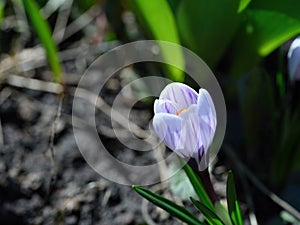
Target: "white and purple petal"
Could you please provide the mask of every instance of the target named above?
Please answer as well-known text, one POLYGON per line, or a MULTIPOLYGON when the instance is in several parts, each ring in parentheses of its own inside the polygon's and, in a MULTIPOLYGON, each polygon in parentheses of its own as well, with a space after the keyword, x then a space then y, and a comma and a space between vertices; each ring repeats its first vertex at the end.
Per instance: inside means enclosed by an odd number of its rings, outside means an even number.
POLYGON ((192 158, 195 159, 196 162, 198 167, 198 170, 201 171, 205 170, 208 166, 209 152, 203 147, 205 146, 200 146, 200 148, 195 151, 192 158))
POLYGON ((172 101, 165 99, 167 100, 155 100, 154 105, 154 113, 167 113, 176 115, 176 113, 181 109, 175 104, 177 103, 171 102, 172 101))
POLYGON ((199 95, 197 103, 199 117, 203 122, 201 123, 206 123, 210 128, 210 136, 213 136, 215 132, 217 124, 216 112, 213 101, 209 93, 204 89, 200 89, 199 91, 199 95))
POLYGON ((163 90, 160 95, 160 99, 165 99, 175 103, 182 109, 187 108, 191 105, 197 103, 198 95, 198 94, 195 90, 184 84, 175 82, 168 85, 163 90))
POLYGON ((194 155, 203 144, 201 136, 200 123, 197 110, 197 106, 193 105, 187 110, 181 113, 179 116, 184 121, 183 124, 182 140, 184 141, 183 145, 186 152, 186 154, 189 158, 194 157, 194 155))
POLYGON ((181 118, 175 115, 164 113, 159 113, 154 116, 153 121, 153 127, 156 133, 163 142, 171 149, 176 152, 179 156, 183 156, 181 153, 183 146, 181 145, 182 141, 181 142, 182 134, 182 128, 183 122, 181 118))
POLYGON ((189 156, 189 158, 194 158, 199 166, 198 170, 203 170, 207 168, 208 162, 208 150, 214 136, 214 133, 211 128, 210 124, 205 122, 200 116, 199 118, 198 105, 193 105, 187 110, 183 112, 178 116, 182 118, 183 122, 184 120, 183 125, 182 140, 184 140, 184 144, 185 154, 189 156))

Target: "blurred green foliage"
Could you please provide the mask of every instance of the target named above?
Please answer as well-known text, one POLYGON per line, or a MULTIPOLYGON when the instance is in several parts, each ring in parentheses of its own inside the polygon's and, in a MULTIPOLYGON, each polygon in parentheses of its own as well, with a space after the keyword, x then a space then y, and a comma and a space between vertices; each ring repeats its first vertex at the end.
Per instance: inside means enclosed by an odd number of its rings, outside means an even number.
POLYGON ((278 132, 280 138, 275 142, 277 145, 273 160, 272 169, 273 174, 272 174, 275 179, 280 181, 285 179, 289 172, 294 171, 300 171, 300 145, 299 140, 300 128, 299 123, 300 125, 300 107, 298 106, 294 111, 289 108, 283 112, 282 118, 279 125, 280 125, 278 132))
POLYGON ((0 0, 0 25, 1 25, 3 18, 4 14, 5 2, 4 0, 0 0))
POLYGON ((238 87, 238 92, 239 102, 245 134, 246 150, 244 154, 249 162, 256 163, 255 159, 259 153, 261 157, 267 156, 268 152, 276 147, 275 142, 275 135, 277 131, 276 124, 276 112, 273 86, 270 77, 265 73, 261 71, 254 71, 244 76, 239 82, 238 87))
POLYGON ((182 44, 196 53, 210 66, 215 68, 221 60, 231 61, 223 70, 229 71, 229 75, 237 77, 257 65, 258 62, 300 31, 300 27, 299 14, 295 13, 300 6, 300 1, 275 1, 270 4, 266 1, 233 0, 229 2, 224 0, 220 1, 194 0, 170 0, 166 2, 131 0, 130 2, 141 24, 147 31, 150 37, 156 39, 169 41, 182 44), (177 37, 177 31, 180 38, 178 41, 177 37))
POLYGON ((237 76, 253 67, 264 57, 268 55, 283 44, 286 41, 298 33, 300 33, 300 21, 294 19, 284 14, 278 12, 263 10, 248 10, 246 14, 245 20, 238 32, 232 45, 231 55, 232 59, 232 64, 230 70, 230 74, 237 76))
MULTIPOLYGON (((151 35, 154 39, 163 41, 167 41, 172 42, 176 44, 180 44, 178 32, 175 19, 170 7, 166 1, 156 0, 149 1, 139 0, 131 0, 130 2, 133 9, 139 19, 140 19, 141 23, 151 35)), ((180 65, 181 68, 178 69, 171 66, 166 66, 166 73, 171 80, 178 81, 184 81, 184 74, 182 70, 184 69, 184 61, 182 53, 180 48, 176 48, 176 52, 174 52, 174 49, 171 50, 161 45, 162 54, 164 58, 172 58, 172 59, 176 65, 180 65)))
POLYGON ((75 5, 80 11, 82 13, 89 9, 90 8, 94 5, 98 3, 100 1, 98 0, 75 0, 74 3, 75 5))
POLYGON ((238 12, 239 0, 228 1, 224 0, 213 0, 209 1, 205 0, 190 0, 186 1, 182 1, 178 6, 175 14, 183 45, 190 49, 199 55, 206 63, 212 67, 215 66, 220 59, 232 39, 235 32, 241 20, 241 16, 238 12))
MULTIPOLYGON (((292 106, 299 104, 297 100, 291 101, 289 96, 294 95, 295 89, 289 85, 285 68, 286 54, 281 49, 284 43, 300 33, 300 1, 294 0, 275 0, 271 2, 267 0, 234 0, 230 1, 220 0, 173 0, 163 1, 162 6, 151 6, 155 1, 147 1, 129 0, 134 12, 149 38, 179 43, 195 52, 215 71, 222 76, 223 84, 227 102, 233 106, 237 106, 242 119, 243 137, 244 143, 238 147, 246 150, 239 153, 251 167, 256 167, 257 171, 264 171, 266 175, 269 174, 270 182, 282 183, 291 171, 300 171, 300 146, 298 138, 300 131, 296 124, 300 124, 300 107, 292 106), (257 157, 261 158, 261 162, 268 161, 262 165, 257 164, 257 157), (271 53, 276 56, 271 58, 271 53)), ((232 132, 229 127, 228 132, 232 132)))

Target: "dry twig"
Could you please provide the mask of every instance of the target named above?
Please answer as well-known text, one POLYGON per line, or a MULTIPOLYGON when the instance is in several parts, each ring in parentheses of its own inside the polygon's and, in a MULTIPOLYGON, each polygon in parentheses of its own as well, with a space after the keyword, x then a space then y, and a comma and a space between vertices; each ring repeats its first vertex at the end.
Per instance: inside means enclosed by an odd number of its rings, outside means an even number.
POLYGON ((22 76, 14 75, 9 75, 7 79, 7 83, 12 86, 23 88, 27 88, 33 90, 47 92, 57 94, 59 94, 63 92, 63 87, 62 85, 57 83, 44 81, 36 79, 23 77, 22 76))
POLYGON ((56 21, 53 32, 54 34, 58 33, 57 38, 57 42, 60 43, 62 42, 65 32, 66 26, 67 28, 67 23, 71 12, 73 1, 74 0, 69 0, 63 2, 61 7, 59 8, 58 15, 56 21), (60 31, 59 33, 57 32, 60 31))
POLYGON ((92 22, 97 15, 99 15, 99 12, 101 12, 101 10, 99 6, 96 5, 92 7, 84 13, 82 14, 75 20, 65 28, 62 29, 58 31, 54 34, 53 38, 57 44, 58 44, 63 41, 70 37, 84 28, 92 22), (60 37, 64 36, 63 37, 63 38, 60 37), (64 33, 63 35, 61 34, 64 33))

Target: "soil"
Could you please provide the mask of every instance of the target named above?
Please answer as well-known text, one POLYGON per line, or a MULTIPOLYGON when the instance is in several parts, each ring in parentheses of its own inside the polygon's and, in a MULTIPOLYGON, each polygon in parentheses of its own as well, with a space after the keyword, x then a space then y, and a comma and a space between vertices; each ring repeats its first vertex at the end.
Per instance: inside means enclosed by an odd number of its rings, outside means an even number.
MULTIPOLYGON (((63 100, 60 119, 56 120, 59 99, 57 95, 38 91, 34 91, 24 88, 17 88, 3 83, 0 94, 0 110, 1 126, 0 161, 0 222, 7 225, 26 224, 78 224, 82 225, 93 224, 109 225, 118 224, 145 224, 145 216, 141 215, 144 207, 152 220, 162 224, 180 224, 178 222, 151 205, 143 203, 142 198, 129 186, 121 185, 105 179, 95 172, 83 158, 76 144, 71 123, 72 106, 73 96, 66 94, 63 100), (53 122, 57 123, 54 141, 54 158, 51 157, 50 144, 53 122)), ((99 136, 114 157, 121 158, 125 163, 134 164, 151 162, 155 160, 152 153, 141 154, 134 151, 129 151, 113 136, 102 135, 100 130, 99 136)), ((133 109, 134 118, 141 125, 146 127, 152 116, 152 111, 150 105, 142 104, 133 109)), ((109 118, 100 111, 96 115, 97 126, 107 131, 110 129, 109 118)), ((112 101, 117 91, 112 89, 108 86, 104 91, 103 98, 108 102, 112 101)))

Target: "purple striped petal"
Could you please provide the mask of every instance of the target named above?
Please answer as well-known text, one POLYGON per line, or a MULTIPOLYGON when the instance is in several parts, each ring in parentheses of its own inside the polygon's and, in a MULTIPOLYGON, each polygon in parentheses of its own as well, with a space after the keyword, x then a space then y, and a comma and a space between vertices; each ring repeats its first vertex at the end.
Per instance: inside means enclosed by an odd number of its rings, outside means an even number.
POLYGON ((197 160, 196 161, 198 166, 198 170, 201 171, 205 170, 208 166, 209 162, 209 152, 210 151, 206 150, 202 145, 199 150, 198 148, 198 152, 194 152, 197 153, 192 157, 197 160))
POLYGON ((182 131, 182 124, 183 122, 181 118, 175 115, 164 113, 159 113, 154 116, 153 121, 153 127, 156 133, 159 137, 168 147, 174 151, 181 157, 183 157, 181 153, 181 152, 183 148, 181 139, 182 131))
POLYGON ((154 105, 154 113, 167 113, 176 115, 176 114, 180 109, 177 105, 169 100, 155 100, 154 105))
POLYGON ((160 95, 160 99, 166 99, 176 103, 180 109, 188 108, 190 105, 195 104, 197 103, 198 95, 198 94, 195 90, 184 84, 175 82, 168 85, 163 90, 160 95))
POLYGON ((183 145, 186 152, 186 156, 191 157, 193 157, 194 153, 198 149, 203 145, 201 137, 201 133, 199 119, 196 105, 193 105, 187 110, 181 113, 179 116, 184 121, 183 126, 182 138, 184 141, 183 145))
POLYGON ((208 149, 213 139, 214 135, 211 128, 209 123, 207 123, 199 117, 198 106, 193 104, 187 111, 182 112, 179 116, 184 121, 183 126, 182 138, 185 151, 185 156, 189 156, 189 158, 194 158, 199 166, 199 170, 203 170, 207 168, 208 162, 208 149))
POLYGON ((209 127, 204 128, 210 130, 210 136, 213 136, 215 132, 217 123, 216 115, 216 111, 214 105, 214 104, 210 95, 205 89, 200 89, 199 92, 198 103, 197 101, 198 113, 200 118, 202 122, 200 123, 204 123, 208 125, 209 127))

